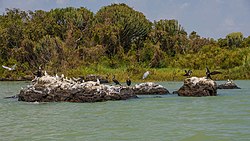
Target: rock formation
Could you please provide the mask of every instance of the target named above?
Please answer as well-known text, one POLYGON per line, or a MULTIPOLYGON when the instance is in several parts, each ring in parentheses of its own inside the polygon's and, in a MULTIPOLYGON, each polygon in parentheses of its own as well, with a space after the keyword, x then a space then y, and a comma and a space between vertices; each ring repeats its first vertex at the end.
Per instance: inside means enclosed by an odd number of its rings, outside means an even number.
POLYGON ((114 86, 101 84, 100 80, 95 82, 91 81, 84 82, 83 80, 79 81, 78 79, 72 79, 64 78, 63 74, 60 78, 58 75, 54 76, 51 76, 46 73, 44 74, 46 75, 32 80, 33 83, 25 88, 21 88, 19 95, 17 96, 19 101, 33 102, 37 101, 38 102, 57 102, 61 101, 70 102, 98 102, 112 100, 125 100, 131 98, 136 98, 136 95, 145 94, 169 94, 168 90, 162 86, 151 82, 137 84, 133 87, 127 86, 114 86))
POLYGON ((61 101, 72 102, 98 102, 110 100, 123 100, 131 98, 135 98, 136 96, 130 88, 126 87, 118 86, 120 87, 114 86, 104 85, 97 82, 90 81, 81 83, 73 81, 72 79, 69 79, 61 77, 54 77, 47 75, 44 76, 36 79, 32 85, 29 85, 25 88, 21 90, 19 95, 18 96, 18 100, 20 101, 33 102, 37 101, 38 102, 57 102, 61 101))
POLYGON ((132 88, 134 93, 134 94, 139 95, 145 95, 160 94, 169 94, 169 91, 161 85, 153 83, 154 82, 147 82, 145 83, 137 84, 132 88))
POLYGON ((237 86, 232 80, 228 80, 226 83, 218 85, 217 88, 218 89, 239 89, 241 88, 237 86))
POLYGON ((194 97, 209 96, 216 96, 217 94, 217 90, 215 81, 214 81, 210 79, 206 79, 205 77, 201 78, 196 77, 192 77, 184 80, 184 84, 177 92, 179 96, 190 96, 194 97))

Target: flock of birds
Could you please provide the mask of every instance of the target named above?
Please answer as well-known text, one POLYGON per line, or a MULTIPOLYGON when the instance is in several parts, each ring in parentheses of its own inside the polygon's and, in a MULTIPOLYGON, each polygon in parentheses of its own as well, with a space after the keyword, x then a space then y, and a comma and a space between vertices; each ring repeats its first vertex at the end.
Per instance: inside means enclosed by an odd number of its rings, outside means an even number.
MULTIPOLYGON (((207 66, 206 69, 206 79, 211 79, 212 80, 211 74, 212 75, 221 74, 222 72, 217 71, 213 71, 211 72, 208 68, 207 66)), ((190 77, 192 73, 192 70, 185 70, 185 74, 182 76, 185 76, 190 77)))
MULTIPOLYGON (((213 71, 211 72, 208 68, 207 66, 206 69, 206 79, 212 79, 211 75, 221 74, 221 72, 217 71, 213 71)), ((39 67, 38 71, 35 73, 33 74, 36 76, 35 80, 38 77, 42 77, 43 74, 42 73, 41 67, 39 67)), ((16 69, 16 64, 10 67, 2 65, 3 68, 8 70, 11 71, 17 70, 16 69)), ((190 77, 192 74, 192 70, 185 70, 185 74, 182 76, 190 77)), ((148 71, 147 71, 143 74, 142 78, 143 80, 147 78, 149 76, 150 72, 148 71)), ((116 85, 121 85, 121 83, 116 79, 114 75, 113 76, 112 80, 115 84, 116 85)), ((131 85, 131 81, 129 77, 128 77, 126 81, 127 86, 130 86, 131 85)), ((96 80, 99 81, 101 80, 96 80)))

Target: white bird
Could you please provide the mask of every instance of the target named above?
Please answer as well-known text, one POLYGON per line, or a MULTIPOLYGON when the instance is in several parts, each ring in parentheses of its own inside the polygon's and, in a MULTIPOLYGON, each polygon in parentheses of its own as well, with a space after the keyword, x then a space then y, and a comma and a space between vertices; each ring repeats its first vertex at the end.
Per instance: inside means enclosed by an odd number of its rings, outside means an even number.
POLYGON ((49 76, 47 72, 45 70, 44 74, 45 76, 49 76))
POLYGON ((55 78, 58 80, 59 80, 59 76, 56 74, 55 78))
POLYGON ((149 75, 149 71, 146 71, 143 75, 142 79, 144 79, 149 75))
POLYGON ((2 65, 3 68, 8 70, 11 71, 15 70, 16 66, 16 64, 11 67, 12 68, 2 65))

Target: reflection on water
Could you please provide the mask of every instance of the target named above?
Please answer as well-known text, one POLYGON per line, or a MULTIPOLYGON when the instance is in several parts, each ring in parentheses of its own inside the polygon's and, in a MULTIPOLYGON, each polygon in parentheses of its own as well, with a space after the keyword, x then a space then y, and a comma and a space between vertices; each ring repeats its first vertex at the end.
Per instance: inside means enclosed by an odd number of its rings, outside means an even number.
MULTIPOLYGON (((32 103, 20 102, 15 99, 2 99, 6 96, 16 95, 21 88, 27 85, 27 82, 0 82, 0 139, 5 141, 14 140, 83 140, 139 140, 143 141, 148 140, 167 140, 171 141, 175 140, 188 141, 208 141, 215 140, 220 141, 229 140, 246 141, 250 139, 250 98, 249 87, 250 81, 235 81, 243 89, 235 90, 218 90, 218 96, 210 97, 179 97, 176 95, 152 96, 141 96, 137 99, 133 99, 124 101, 112 101, 97 103, 68 103, 64 102, 54 103, 32 103)), ((159 82, 171 92, 178 89, 182 84, 182 82, 159 82)))

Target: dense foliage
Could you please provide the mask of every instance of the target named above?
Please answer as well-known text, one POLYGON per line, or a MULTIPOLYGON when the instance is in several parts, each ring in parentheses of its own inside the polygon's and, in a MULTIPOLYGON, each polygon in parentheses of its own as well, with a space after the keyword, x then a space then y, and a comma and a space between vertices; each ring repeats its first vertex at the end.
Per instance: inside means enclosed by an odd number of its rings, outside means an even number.
MULTIPOLYGON (((12 66, 17 63, 17 71, 13 73, 0 67, 0 77, 12 77, 16 78, 22 76, 31 75, 40 66, 48 71, 52 73, 64 73, 71 76, 80 75, 85 75, 88 73, 98 73, 102 74, 109 73, 113 73, 113 68, 124 72, 123 75, 134 75, 137 79, 147 69, 153 70, 151 71, 161 77, 161 80, 172 78, 177 74, 182 74, 183 69, 193 69, 199 72, 207 66, 212 69, 216 69, 225 72, 220 78, 223 79, 231 78, 250 79, 250 35, 246 38, 239 32, 230 33, 225 38, 221 38, 217 40, 201 37, 194 31, 188 34, 177 20, 163 20, 151 22, 140 12, 136 11, 125 4, 113 4, 102 8, 95 14, 84 7, 78 8, 71 7, 54 9, 47 11, 38 10, 36 11, 23 11, 19 9, 6 9, 6 12, 0 16, 0 65, 12 66), (172 69, 164 75, 158 74, 157 69, 160 73, 163 68, 172 69)), ((201 77, 201 72, 195 74, 201 77)))

